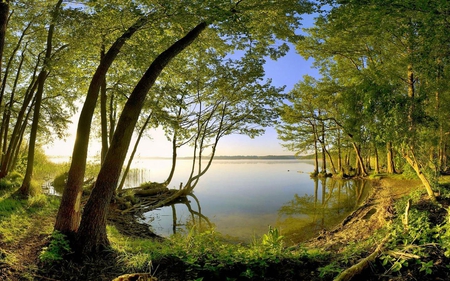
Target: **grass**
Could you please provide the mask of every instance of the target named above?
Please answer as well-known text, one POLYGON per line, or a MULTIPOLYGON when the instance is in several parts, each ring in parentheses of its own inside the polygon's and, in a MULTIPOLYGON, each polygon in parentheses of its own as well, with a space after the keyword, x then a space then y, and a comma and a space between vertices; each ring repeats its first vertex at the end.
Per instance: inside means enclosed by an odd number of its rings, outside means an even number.
POLYGON ((225 243, 223 237, 214 231, 210 230, 197 233, 194 228, 184 235, 175 235, 162 242, 155 242, 144 239, 128 239, 120 234, 114 227, 108 226, 108 235, 113 247, 119 254, 121 263, 128 272, 151 272, 153 264, 166 260, 176 260, 183 264, 182 269, 187 272, 191 272, 191 278, 200 278, 206 276, 214 278, 219 277, 225 281, 224 277, 235 278, 242 276, 253 279, 265 278, 275 272, 274 268, 284 269, 285 264, 299 268, 308 263, 313 263, 328 257, 327 253, 319 250, 309 251, 302 247, 284 248, 282 244, 282 237, 277 229, 270 228, 267 234, 248 245, 225 243))

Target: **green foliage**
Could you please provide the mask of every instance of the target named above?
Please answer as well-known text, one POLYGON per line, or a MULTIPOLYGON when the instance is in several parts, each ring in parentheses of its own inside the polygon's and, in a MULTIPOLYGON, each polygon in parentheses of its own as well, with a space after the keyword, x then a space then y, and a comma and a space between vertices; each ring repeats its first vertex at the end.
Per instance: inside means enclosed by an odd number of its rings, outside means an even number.
POLYGON ((319 268, 319 276, 320 278, 324 278, 338 275, 343 269, 339 264, 338 262, 334 261, 327 265, 319 268))
POLYGON ((63 259, 64 255, 65 255, 71 252, 70 245, 65 235, 57 231, 54 231, 51 236, 50 244, 46 248, 45 246, 39 255, 39 259, 44 263, 52 264, 63 259))
POLYGON ((171 259, 175 258, 183 262, 186 272, 200 274, 191 278, 201 278, 201 272, 223 278, 228 277, 230 281, 236 278, 243 277, 256 280, 264 278, 271 266, 275 266, 286 260, 300 264, 306 260, 313 260, 327 258, 327 254, 320 251, 307 252, 304 248, 289 249, 283 248, 282 243, 283 238, 278 229, 270 227, 268 232, 260 239, 256 239, 251 245, 231 244, 226 242, 219 233, 212 230, 204 231, 200 233, 192 228, 186 235, 177 234, 160 243, 137 239, 129 240, 122 237, 114 227, 108 227, 108 232, 113 246, 120 254, 122 262, 126 268, 135 271, 148 270, 151 262, 163 259, 171 259), (229 274, 231 268, 238 268, 241 273, 237 276, 229 274))
POLYGON ((432 274, 436 262, 430 258, 430 251, 428 251, 426 245, 438 245, 446 250, 445 254, 450 256, 450 239, 448 221, 441 225, 435 226, 430 220, 430 214, 428 210, 433 208, 432 202, 429 202, 429 208, 419 208, 417 204, 426 204, 423 200, 424 195, 423 191, 416 191, 398 201, 394 207, 399 215, 394 219, 393 223, 388 229, 392 237, 388 247, 392 251, 385 251, 380 258, 382 265, 386 267, 386 272, 396 272, 401 276, 404 271, 414 268, 419 272, 425 275, 432 274), (404 225, 404 213, 407 202, 410 198, 412 202, 408 217, 408 225, 404 225))
POLYGON ((403 166, 403 170, 402 174, 405 179, 418 179, 417 174, 411 166, 407 163, 403 166))
POLYGON ((268 233, 263 235, 261 242, 262 245, 265 246, 271 250, 273 250, 280 251, 283 247, 283 240, 284 236, 280 235, 278 228, 272 228, 272 226, 269 226, 269 230, 268 233))
POLYGON ((40 195, 33 196, 28 199, 27 203, 27 207, 30 208, 37 209, 41 209, 48 205, 49 199, 48 201, 48 196, 44 194, 38 194, 40 195))
POLYGON ((437 233, 435 237, 439 239, 440 241, 441 246, 444 248, 445 252, 444 252, 447 257, 450 257, 450 209, 447 209, 447 218, 445 222, 441 225, 437 227, 437 233))
POLYGON ((17 172, 13 172, 1 179, 0 180, 0 191, 10 191, 21 186, 23 180, 23 176, 17 172))
POLYGON ((10 197, 8 198, 4 198, 0 199, 0 217, 4 217, 8 216, 13 213, 22 209, 23 207, 23 203, 20 201, 10 197))

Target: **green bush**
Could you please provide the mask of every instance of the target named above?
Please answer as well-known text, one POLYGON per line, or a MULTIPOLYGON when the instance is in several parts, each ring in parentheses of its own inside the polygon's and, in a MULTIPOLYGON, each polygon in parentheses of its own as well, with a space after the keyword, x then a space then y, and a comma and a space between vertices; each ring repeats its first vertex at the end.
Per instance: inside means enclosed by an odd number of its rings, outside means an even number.
POLYGON ((71 252, 70 245, 65 235, 57 231, 54 231, 51 236, 51 240, 49 246, 43 248, 39 256, 41 262, 50 264, 58 261, 62 260, 65 255, 71 252))

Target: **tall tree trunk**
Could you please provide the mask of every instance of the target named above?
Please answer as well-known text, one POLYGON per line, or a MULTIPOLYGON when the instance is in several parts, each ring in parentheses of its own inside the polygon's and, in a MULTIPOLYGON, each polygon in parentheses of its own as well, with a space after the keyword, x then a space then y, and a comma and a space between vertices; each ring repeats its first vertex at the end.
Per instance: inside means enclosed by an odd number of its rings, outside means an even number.
POLYGON ((138 134, 138 136, 134 146, 132 152, 130 156, 126 167, 123 173, 122 178, 119 185, 117 189, 120 191, 123 189, 124 184, 132 163, 139 144, 145 130, 148 124, 151 119, 153 114, 151 113, 150 113, 142 127, 138 134))
POLYGON ((87 255, 94 254, 109 246, 106 231, 106 218, 109 204, 112 198, 128 148, 134 128, 144 103, 146 95, 155 82, 157 78, 166 65, 177 55, 191 44, 201 33, 208 25, 203 21, 182 38, 176 42, 158 56, 149 67, 134 89, 124 107, 114 134, 113 139, 97 178, 94 188, 84 209, 79 229, 77 235, 77 245, 76 249, 78 253, 87 255))
POLYGON ((55 27, 55 25, 60 13, 60 8, 62 4, 63 0, 58 0, 58 1, 53 10, 52 15, 52 21, 49 27, 47 36, 46 49, 43 68, 40 73, 38 77, 38 86, 34 108, 33 121, 30 134, 28 152, 27 166, 26 171, 22 185, 18 191, 18 192, 22 197, 27 198, 31 195, 33 195, 32 190, 30 189, 33 172, 34 160, 38 127, 39 127, 40 112, 42 99, 43 95, 45 82, 47 78, 48 71, 47 69, 50 63, 52 52, 53 38, 55 27))
POLYGON ((322 173, 326 174, 327 170, 326 155, 326 151, 324 144, 325 140, 324 142, 325 135, 324 122, 320 122, 322 123, 321 133, 322 141, 320 141, 322 144, 322 173))
POLYGON ((18 191, 18 194, 23 198, 27 198, 35 195, 35 191, 31 190, 31 181, 33 173, 35 150, 37 135, 39 119, 40 119, 40 111, 45 82, 47 74, 44 69, 40 74, 38 78, 38 87, 35 100, 33 117, 30 135, 29 141, 26 173, 25 174, 22 185, 18 191))
POLYGON ((3 140, 2 155, 6 155, 9 129, 11 114, 13 110, 15 95, 16 90, 20 75, 25 56, 25 52, 23 52, 21 56, 21 58, 17 71, 16 76, 13 87, 11 90, 10 96, 9 103, 5 105, 4 113, 3 115, 2 122, 2 126, 0 132, 4 132, 0 135, 3 135, 3 140))
MULTIPOLYGON (((106 75, 105 75, 101 84, 100 95, 100 100, 101 130, 101 138, 102 142, 101 153, 101 163, 103 163, 106 153, 108 149, 108 144, 107 111, 107 88, 106 75)), ((101 48, 100 61, 105 57, 105 46, 102 44, 101 48)))
POLYGON ((99 93, 100 88, 104 81, 106 73, 117 56, 120 50, 127 40, 137 31, 147 23, 147 17, 142 17, 136 22, 117 39, 110 48, 101 61, 92 78, 84 104, 80 114, 74 147, 72 155, 72 160, 68 175, 68 179, 62 197, 61 202, 56 219, 55 229, 67 235, 72 236, 78 229, 81 216, 80 209, 82 190, 82 186, 84 179, 88 149, 91 124, 99 93))
POLYGON ((177 161, 177 140, 178 136, 177 135, 177 131, 175 128, 175 131, 173 135, 172 144, 172 163, 170 172, 168 177, 165 181, 163 185, 168 186, 172 179, 175 172, 177 161))
POLYGON ((375 174, 379 174, 380 173, 379 160, 378 150, 375 144, 374 149, 375 161, 375 165, 374 170, 375 168, 375 174))
POLYGON ((312 128, 314 139, 314 162, 315 166, 314 171, 314 176, 317 176, 319 172, 318 154, 317 136, 316 125, 311 121, 309 121, 310 124, 312 128))
MULTIPOLYGON (((28 121, 29 113, 30 112, 29 105, 34 103, 35 91, 36 91, 38 85, 38 81, 34 77, 25 95, 21 108, 17 117, 15 126, 11 135, 10 140, 7 151, 2 160, 2 164, 0 174, 0 178, 6 176, 11 170, 12 165, 14 156, 20 147, 19 141, 23 136, 24 131, 22 130, 28 121)), ((37 70, 35 69, 35 75, 37 70)))
POLYGON ((341 135, 340 130, 341 129, 337 128, 338 132, 337 142, 338 156, 338 173, 343 173, 342 161, 341 146, 341 135))
POLYGON ((387 152, 387 171, 385 171, 389 174, 393 174, 397 173, 396 168, 395 170, 394 155, 393 149, 392 142, 387 142, 386 146, 387 152))
POLYGON ((356 155, 358 166, 358 167, 360 170, 360 175, 366 177, 364 176, 368 176, 368 174, 365 167, 363 160, 361 156, 360 150, 354 141, 352 144, 354 148, 356 155))
MULTIPOLYGON (((9 0, 5 0, 7 1, 1 1, 0 4, 0 81, 2 81, 1 77, 2 73, 1 74, 2 66, 3 56, 5 41, 6 31, 8 22, 9 14, 9 0)), ((0 97, 0 107, 2 104, 3 95, 0 96, 0 97)))
MULTIPOLYGON (((0 87, 1 89, 0 97, 3 99, 5 92, 7 83, 8 75, 10 71, 12 63, 16 60, 16 55, 18 51, 22 45, 22 42, 27 32, 31 25, 32 25, 33 21, 30 21, 25 28, 22 33, 16 45, 11 54, 7 64, 5 68, 4 73, 2 84, 0 87)), ((3 139, 4 140, 0 139, 0 147, 2 152, 2 156, 0 158, 3 162, 3 157, 6 153, 7 148, 8 144, 7 145, 7 140, 3 139)), ((7 133, 3 133, 9 131, 4 127, 9 126, 9 120, 5 120, 3 117, 1 124, 0 135, 7 135, 7 133)), ((28 44, 26 42, 25 46, 21 52, 21 65, 24 58, 28 44)), ((17 72, 15 85, 17 85, 17 80, 20 73, 20 65, 17 72)), ((11 102, 8 107, 12 107, 11 102)), ((0 100, 0 107, 2 102, 0 100)), ((0 63, 0 69, 1 67, 1 61, 0 63)))

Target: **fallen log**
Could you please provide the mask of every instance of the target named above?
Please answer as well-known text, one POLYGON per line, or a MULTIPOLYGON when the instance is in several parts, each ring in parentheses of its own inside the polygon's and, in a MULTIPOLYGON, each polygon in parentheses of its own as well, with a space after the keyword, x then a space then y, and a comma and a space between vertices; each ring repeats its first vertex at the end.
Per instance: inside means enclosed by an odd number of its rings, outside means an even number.
POLYGON ((334 280, 335 281, 348 281, 352 279, 352 278, 363 271, 371 262, 375 260, 378 256, 384 249, 385 245, 389 239, 391 235, 387 235, 381 242, 377 247, 374 252, 365 258, 364 257, 361 261, 340 273, 334 280))

